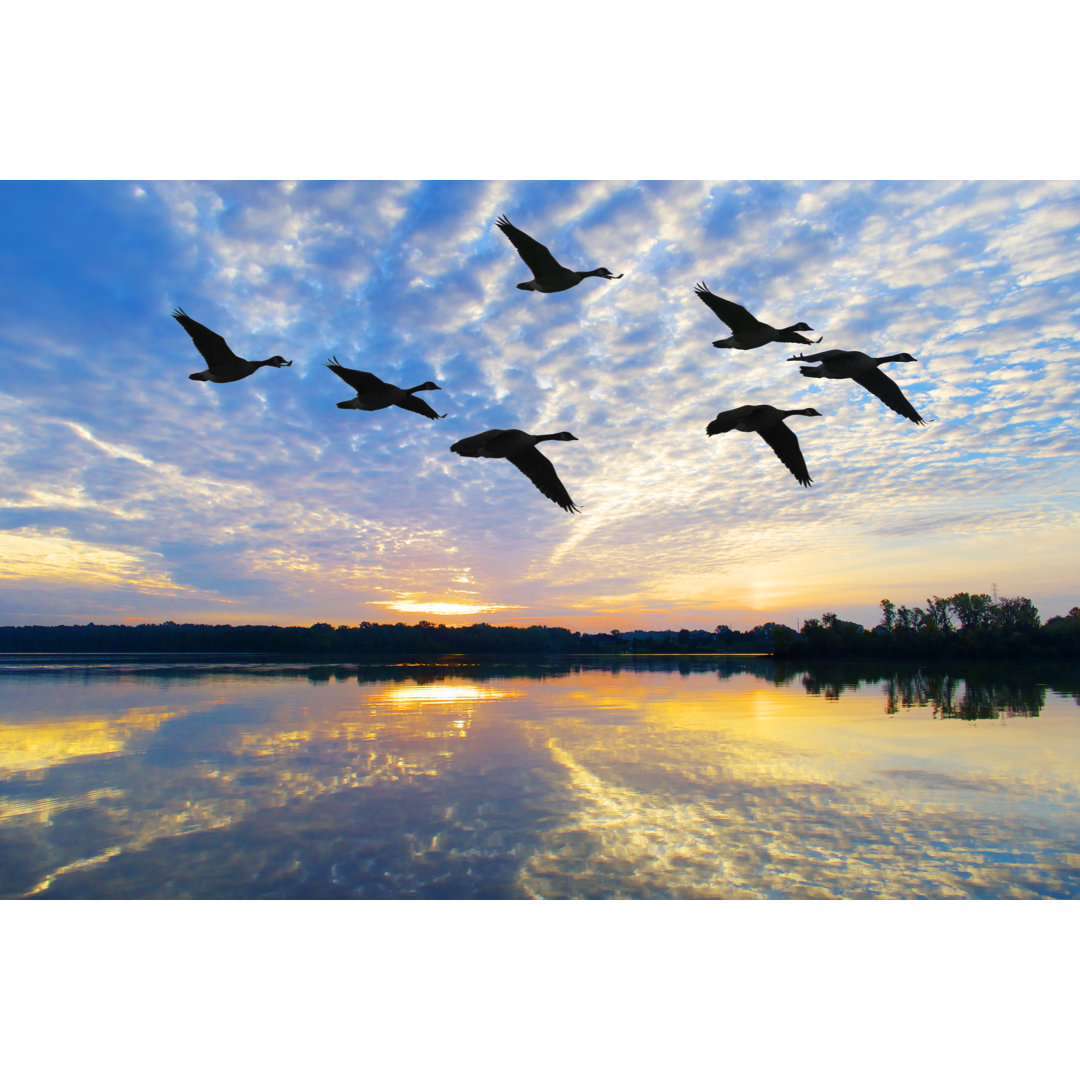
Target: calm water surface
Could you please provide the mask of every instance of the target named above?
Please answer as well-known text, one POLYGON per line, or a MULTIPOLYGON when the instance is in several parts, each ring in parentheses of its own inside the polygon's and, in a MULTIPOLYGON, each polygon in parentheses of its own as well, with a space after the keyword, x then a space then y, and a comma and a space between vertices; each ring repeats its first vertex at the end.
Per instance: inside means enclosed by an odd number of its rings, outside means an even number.
POLYGON ((1060 670, 792 669, 755 658, 501 663, 292 664, 0 656, 0 896, 47 898, 1020 898, 1080 896, 1080 679, 1060 670))

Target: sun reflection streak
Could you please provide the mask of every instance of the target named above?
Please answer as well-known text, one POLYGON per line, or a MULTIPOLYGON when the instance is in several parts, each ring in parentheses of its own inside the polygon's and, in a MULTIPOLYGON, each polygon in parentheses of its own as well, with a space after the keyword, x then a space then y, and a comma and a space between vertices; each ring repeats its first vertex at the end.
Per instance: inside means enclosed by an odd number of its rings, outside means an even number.
POLYGON ((426 704, 456 705, 498 700, 503 698, 524 696, 523 692, 473 685, 421 684, 409 686, 394 686, 372 697, 373 701, 387 704, 407 711, 426 704))

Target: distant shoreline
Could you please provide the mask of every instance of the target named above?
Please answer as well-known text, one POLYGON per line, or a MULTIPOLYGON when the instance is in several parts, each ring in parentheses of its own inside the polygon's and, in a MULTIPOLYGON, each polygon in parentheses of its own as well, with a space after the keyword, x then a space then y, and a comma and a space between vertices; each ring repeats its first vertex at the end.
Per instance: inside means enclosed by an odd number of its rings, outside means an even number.
POLYGON ((602 654, 634 655, 640 653, 661 655, 708 654, 770 654, 775 647, 778 630, 793 637, 796 631, 770 623, 742 633, 723 626, 716 630, 634 631, 593 634, 542 625, 526 627, 496 626, 484 623, 455 627, 422 622, 412 625, 372 623, 334 627, 325 622, 307 626, 178 624, 170 621, 158 624, 0 627, 0 654, 123 654, 222 655, 344 657, 373 655, 602 654))
POLYGON ((899 607, 884 599, 882 622, 869 629, 826 612, 820 619, 806 619, 799 630, 772 621, 741 632, 722 624, 712 630, 641 630, 588 633, 548 625, 500 626, 483 623, 455 627, 423 621, 413 624, 364 622, 351 626, 320 622, 307 626, 164 623, 0 627, 0 654, 104 656, 303 658, 320 661, 397 657, 570 656, 769 656, 779 660, 999 660, 1080 657, 1080 607, 1042 623, 1031 600, 959 593, 952 597, 930 599, 926 609, 899 607))

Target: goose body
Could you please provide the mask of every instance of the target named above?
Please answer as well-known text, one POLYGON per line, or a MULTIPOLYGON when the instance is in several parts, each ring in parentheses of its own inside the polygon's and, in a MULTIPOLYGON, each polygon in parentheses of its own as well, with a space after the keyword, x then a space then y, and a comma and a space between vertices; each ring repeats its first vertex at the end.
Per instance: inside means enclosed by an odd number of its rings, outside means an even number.
POLYGON ((337 408, 375 411, 392 406, 396 406, 432 419, 442 418, 447 414, 439 414, 424 400, 415 396, 418 392, 441 389, 434 383, 429 381, 411 388, 402 388, 386 382, 369 372, 346 368, 338 364, 336 356, 325 365, 357 392, 355 398, 337 403, 337 408))
POLYGON ((813 344, 821 341, 820 336, 816 342, 802 336, 798 331, 812 331, 812 327, 803 322, 779 329, 758 320, 744 307, 712 293, 703 282, 695 286, 695 293, 732 331, 730 337, 713 341, 714 347, 746 350, 755 348, 774 342, 813 344))
POLYGON ((552 255, 549 249, 510 223, 504 215, 495 222, 514 246, 523 260, 534 275, 534 279, 517 285, 518 289, 548 293, 560 292, 572 288, 588 277, 599 277, 615 281, 624 275, 614 275, 605 267, 587 271, 574 271, 560 265, 552 255))
POLYGON ((794 361, 820 362, 817 367, 801 366, 800 370, 803 375, 809 377, 833 379, 850 379, 858 383, 877 397, 895 412, 921 426, 926 422, 909 402, 898 385, 880 369, 880 365, 889 362, 917 362, 916 358, 906 353, 898 353, 876 359, 862 352, 833 349, 805 357, 799 355, 788 359, 794 361))
POLYGON ((208 370, 188 375, 191 380, 224 383, 237 381, 251 375, 262 366, 282 367, 291 366, 292 362, 276 356, 260 361, 246 360, 234 354, 224 338, 191 318, 179 307, 171 314, 191 337, 198 351, 207 362, 208 370))
POLYGON ((493 429, 455 442, 449 449, 464 457, 506 458, 527 476, 542 494, 570 513, 581 512, 569 496, 550 461, 537 448, 537 443, 547 440, 576 441, 576 437, 566 431, 553 434, 533 435, 518 429, 493 429))
POLYGON ((758 433, 769 445, 777 456, 801 484, 808 487, 812 484, 796 435, 784 422, 787 417, 795 415, 818 416, 823 415, 813 408, 781 410, 769 405, 747 405, 719 413, 705 428, 708 436, 735 430, 758 433))

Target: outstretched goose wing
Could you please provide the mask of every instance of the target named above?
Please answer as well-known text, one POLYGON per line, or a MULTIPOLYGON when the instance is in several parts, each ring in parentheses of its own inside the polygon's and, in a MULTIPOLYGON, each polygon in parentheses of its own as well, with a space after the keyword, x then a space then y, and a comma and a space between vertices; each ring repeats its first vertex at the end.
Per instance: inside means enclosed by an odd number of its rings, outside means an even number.
POLYGON ((851 355, 851 352, 847 350, 831 349, 806 356, 801 354, 787 358, 790 361, 798 361, 804 363, 822 362, 836 358, 851 355))
POLYGON ((695 286, 696 295, 734 332, 751 328, 758 325, 758 321, 746 308, 712 293, 703 282, 695 286))
POLYGON ((346 368, 335 362, 326 362, 326 366, 360 394, 378 389, 386 385, 381 379, 369 372, 346 368))
POLYGON ((409 395, 404 399, 395 403, 398 407, 421 415, 431 419, 435 419, 444 418, 446 414, 438 414, 429 403, 415 395, 409 395))
POLYGON ((872 393, 894 411, 917 424, 925 424, 926 422, 909 402, 897 384, 877 367, 869 371, 854 377, 854 380, 872 393))
POLYGON ((551 462, 535 446, 506 458, 529 478, 539 491, 569 513, 580 512, 579 508, 574 504, 564 486, 559 479, 551 462))
POLYGON ((554 258, 548 248, 511 224, 506 217, 502 216, 495 222, 515 247, 522 259, 537 278, 560 271, 564 269, 554 258))
POLYGON ((758 432, 789 470, 802 485, 809 487, 812 483, 795 433, 781 421, 758 432))
POLYGON ((172 315, 189 335, 198 351, 206 361, 211 370, 234 366, 240 359, 232 351, 223 337, 188 316, 179 306, 172 315))

